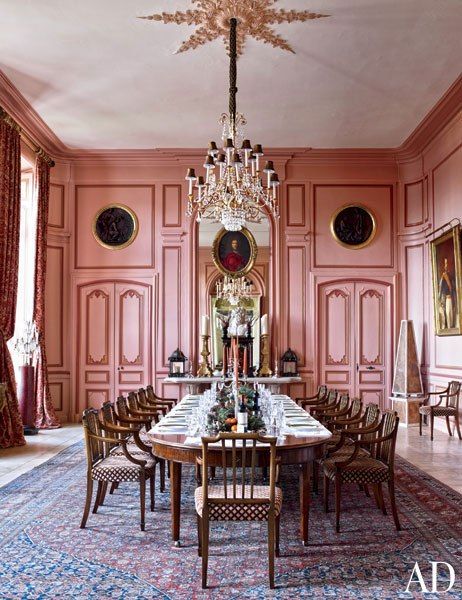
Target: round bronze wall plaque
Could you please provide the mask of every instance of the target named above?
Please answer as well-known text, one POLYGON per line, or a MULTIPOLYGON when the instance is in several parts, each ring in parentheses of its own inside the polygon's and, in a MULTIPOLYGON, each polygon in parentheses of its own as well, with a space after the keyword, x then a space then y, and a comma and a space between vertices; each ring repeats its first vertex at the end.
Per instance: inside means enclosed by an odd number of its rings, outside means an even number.
POLYGON ((363 248, 372 242, 376 232, 376 222, 372 213, 362 205, 354 204, 341 207, 332 215, 330 226, 333 237, 339 244, 347 248, 354 249, 358 249, 363 248))
POLYGON ((97 242, 104 247, 110 249, 123 249, 132 243, 136 237, 138 232, 138 220, 135 213, 131 209, 124 205, 116 204, 110 204, 100 209, 93 219, 93 234, 97 242))

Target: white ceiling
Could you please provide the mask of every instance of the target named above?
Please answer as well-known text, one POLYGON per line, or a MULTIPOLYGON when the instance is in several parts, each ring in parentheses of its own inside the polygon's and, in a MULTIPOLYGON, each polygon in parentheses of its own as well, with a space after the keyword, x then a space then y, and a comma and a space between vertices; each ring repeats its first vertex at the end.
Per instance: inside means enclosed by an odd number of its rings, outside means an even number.
MULTIPOLYGON (((222 41, 215 41, 192 52, 176 55, 172 54, 194 28, 136 19, 139 15, 190 8, 189 0, 0 0, 0 67, 60 139, 71 148, 136 148, 203 147, 209 139, 219 138, 218 116, 227 109, 227 59, 222 41)), ((247 133, 251 140, 267 146, 328 147, 395 147, 400 145, 460 74, 462 62, 462 0, 281 0, 276 7, 305 9, 332 14, 331 18, 276 26, 277 31, 295 48, 295 56, 250 39, 238 66, 238 105, 249 121, 247 133)))

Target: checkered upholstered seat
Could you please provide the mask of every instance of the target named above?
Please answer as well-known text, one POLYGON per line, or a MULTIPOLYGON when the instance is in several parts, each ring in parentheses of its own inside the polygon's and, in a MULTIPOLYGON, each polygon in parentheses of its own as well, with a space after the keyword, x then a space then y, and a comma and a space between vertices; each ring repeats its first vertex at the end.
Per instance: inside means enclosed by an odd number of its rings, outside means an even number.
MULTIPOLYGON (((388 480, 389 474, 389 467, 380 461, 367 456, 360 456, 344 467, 340 470, 342 482, 346 483, 369 484, 381 483, 388 480)), ((337 456, 337 453, 334 458, 326 459, 323 463, 324 472, 328 478, 334 479, 336 470, 335 463, 342 460, 346 460, 347 456, 337 456)))
MULTIPOLYGON (((269 486, 254 486, 253 491, 253 498, 264 499, 268 499, 268 504, 247 503, 243 503, 233 500, 226 504, 213 503, 213 498, 224 498, 224 486, 208 486, 209 502, 209 519, 217 521, 255 521, 253 520, 265 521, 268 519, 269 505, 269 496, 270 490, 269 486)), ((203 487, 198 487, 195 492, 195 505, 197 513, 202 516, 203 510, 203 487)), ((275 487, 275 516, 279 516, 282 506, 282 492, 280 488, 275 487)), ((228 498, 233 498, 233 485, 227 485, 227 494, 228 498)), ((250 498, 250 486, 245 486, 244 493, 244 498, 250 498)), ((236 497, 242 497, 242 486, 237 486, 236 497)))
POLYGON ((455 416, 457 411, 455 407, 447 406, 433 406, 430 405, 426 406, 421 406, 418 411, 423 415, 430 415, 433 411, 433 415, 437 417, 442 416, 455 416))
MULTIPOLYGON (((93 467, 91 472, 92 478, 98 481, 102 481, 111 482, 115 481, 119 482, 126 481, 139 481, 140 477, 140 466, 127 460, 124 456, 116 455, 111 454, 93 467)), ((142 459, 146 461, 145 469, 147 477, 154 471, 155 460, 147 455, 142 459)), ((141 458, 137 456, 136 458, 141 458)))

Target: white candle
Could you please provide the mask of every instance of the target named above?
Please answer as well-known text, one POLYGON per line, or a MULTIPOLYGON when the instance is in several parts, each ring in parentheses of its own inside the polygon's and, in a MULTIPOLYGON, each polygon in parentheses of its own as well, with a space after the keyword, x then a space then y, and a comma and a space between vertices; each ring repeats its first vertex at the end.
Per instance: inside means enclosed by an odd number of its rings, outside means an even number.
POLYGON ((261 317, 261 334, 264 335, 268 334, 268 316, 269 315, 265 314, 261 317))
POLYGON ((209 336, 210 332, 210 320, 209 316, 205 315, 203 315, 201 321, 201 336, 209 336))

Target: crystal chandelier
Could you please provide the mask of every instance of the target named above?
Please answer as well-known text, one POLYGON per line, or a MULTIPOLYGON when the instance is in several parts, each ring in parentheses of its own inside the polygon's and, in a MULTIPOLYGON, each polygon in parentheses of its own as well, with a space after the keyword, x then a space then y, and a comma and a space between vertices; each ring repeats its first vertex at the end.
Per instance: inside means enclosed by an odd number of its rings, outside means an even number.
POLYGON ((251 297, 253 290, 253 284, 244 277, 238 278, 233 278, 228 276, 224 276, 223 280, 217 282, 216 287, 216 294, 217 298, 226 300, 233 305, 237 305, 242 298, 247 298, 251 297))
POLYGON ((237 79, 237 64, 236 37, 237 19, 230 18, 230 79, 229 114, 223 114, 221 118, 223 147, 219 149, 214 141, 210 142, 207 155, 204 162, 205 176, 196 176, 195 169, 189 168, 186 176, 189 186, 187 216, 196 215, 196 219, 199 223, 204 217, 221 223, 227 231, 238 231, 248 222, 259 223, 268 213, 275 218, 279 217, 277 190, 280 183, 272 161, 265 161, 262 178, 261 161, 264 154, 261 144, 251 145, 249 140, 244 138, 245 117, 236 111, 237 79))

